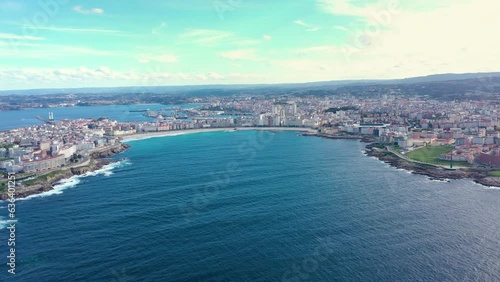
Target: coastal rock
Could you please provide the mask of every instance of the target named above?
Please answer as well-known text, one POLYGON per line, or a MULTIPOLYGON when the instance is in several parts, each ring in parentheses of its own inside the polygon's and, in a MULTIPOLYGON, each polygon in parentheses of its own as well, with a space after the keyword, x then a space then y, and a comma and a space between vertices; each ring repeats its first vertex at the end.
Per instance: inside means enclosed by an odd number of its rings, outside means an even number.
MULTIPOLYGON (((53 189, 54 184, 64 179, 66 179, 76 175, 82 175, 86 173, 101 169, 104 166, 113 162, 113 160, 107 158, 120 153, 131 147, 130 145, 121 143, 113 147, 97 152, 91 154, 91 160, 89 164, 85 166, 69 168, 62 173, 60 173, 52 177, 48 177, 44 183, 38 183, 33 185, 27 186, 16 187, 16 198, 18 199, 27 197, 31 195, 38 194, 49 191, 53 189)), ((5 192, 0 195, 0 199, 5 200, 9 198, 6 192, 5 192)))
POLYGON ((93 152, 91 155, 91 157, 95 159, 102 158, 107 158, 113 156, 122 152, 130 148, 130 145, 121 143, 118 145, 116 145, 112 147, 104 149, 104 150, 93 152))
POLYGON ((473 180, 477 183, 489 186, 500 187, 500 177, 492 177, 488 175, 489 170, 471 168, 467 169, 458 169, 452 170, 424 164, 411 162, 400 158, 386 150, 385 148, 376 148, 373 143, 366 146, 366 154, 369 156, 373 156, 384 162, 389 164, 392 166, 410 171, 414 174, 424 175, 436 180, 460 179, 464 179, 468 178, 473 180))

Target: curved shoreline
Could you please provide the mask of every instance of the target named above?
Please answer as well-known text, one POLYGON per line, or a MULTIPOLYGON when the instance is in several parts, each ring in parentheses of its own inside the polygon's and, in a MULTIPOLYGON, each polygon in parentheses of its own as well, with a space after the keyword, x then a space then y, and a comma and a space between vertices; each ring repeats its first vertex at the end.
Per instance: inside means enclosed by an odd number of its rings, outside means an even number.
POLYGON ((448 181, 451 179, 469 179, 478 184, 488 187, 500 188, 500 177, 495 177, 488 174, 489 170, 476 169, 472 168, 464 169, 457 169, 453 170, 435 166, 430 164, 415 163, 401 158, 395 154, 385 149, 376 148, 372 145, 375 143, 367 144, 365 153, 367 156, 374 157, 383 162, 388 164, 393 167, 400 169, 403 169, 414 174, 427 176, 432 180, 448 181))
MULTIPOLYGON (((91 155, 90 164, 83 166, 65 169, 64 173, 59 174, 43 183, 39 183, 29 186, 24 186, 16 188, 16 195, 17 199, 23 199, 38 194, 54 190, 55 185, 64 180, 70 179, 71 177, 83 175, 100 170, 105 166, 115 162, 109 159, 109 157, 119 154, 131 147, 127 142, 170 136, 209 132, 219 132, 224 131, 229 132, 233 130, 243 130, 247 131, 256 130, 281 131, 294 131, 303 132, 302 136, 311 136, 330 139, 339 139, 360 140, 361 142, 370 143, 366 147, 365 156, 375 157, 379 160, 388 164, 393 167, 407 171, 413 174, 424 175, 433 180, 449 181, 451 179, 470 179, 476 183, 489 187, 500 188, 500 177, 489 176, 487 170, 474 170, 470 169, 466 170, 461 169, 453 170, 448 170, 434 166, 410 162, 399 157, 388 150, 374 147, 373 139, 357 136, 349 136, 322 134, 311 128, 293 127, 245 127, 243 128, 218 128, 196 129, 180 130, 160 132, 141 133, 129 135, 122 137, 118 145, 99 152, 93 152, 91 155)), ((5 200, 8 198, 6 193, 0 194, 0 200, 5 200)))
POLYGON ((263 130, 276 131, 295 131, 312 133, 316 133, 318 131, 311 128, 305 127, 229 127, 227 128, 216 128, 194 129, 190 129, 178 130, 155 132, 139 133, 128 135, 122 137, 122 142, 128 142, 135 141, 152 138, 170 136, 174 136, 187 134, 202 133, 209 132, 232 131, 232 130, 239 131, 263 130))
MULTIPOLYGON (((25 186, 16 186, 15 191, 16 200, 21 200, 33 195, 39 194, 53 190, 56 185, 60 182, 75 176, 80 176, 100 170, 105 166, 115 162, 108 158, 126 150, 131 146, 121 143, 110 148, 105 148, 101 151, 91 153, 91 157, 88 164, 61 169, 61 172, 49 178, 44 182, 34 183, 33 185, 25 186)), ((9 197, 6 191, 0 194, 0 200, 7 200, 9 197)), ((52 173, 48 171, 38 176, 41 176, 52 173)), ((58 170, 52 170, 53 172, 58 170)))
MULTIPOLYGON (((105 166, 115 162, 108 158, 119 154, 131 147, 131 146, 125 143, 128 142, 161 137, 208 132, 232 131, 236 128, 209 128, 205 129, 200 129, 180 130, 160 132, 142 133, 124 136, 119 144, 115 146, 91 153, 91 158, 88 165, 73 167, 64 169, 64 172, 58 174, 42 183, 38 183, 28 186, 16 187, 15 195, 17 200, 24 199, 34 195, 40 194, 54 190, 54 187, 60 182, 76 176, 80 176, 100 170, 105 166)), ((235 129, 248 131, 252 130, 287 131, 292 131, 307 132, 312 133, 317 131, 311 128, 291 127, 245 127, 235 129)), ((0 201, 7 200, 9 195, 5 192, 0 195, 0 201)), ((49 171, 41 175, 51 173, 49 171)))

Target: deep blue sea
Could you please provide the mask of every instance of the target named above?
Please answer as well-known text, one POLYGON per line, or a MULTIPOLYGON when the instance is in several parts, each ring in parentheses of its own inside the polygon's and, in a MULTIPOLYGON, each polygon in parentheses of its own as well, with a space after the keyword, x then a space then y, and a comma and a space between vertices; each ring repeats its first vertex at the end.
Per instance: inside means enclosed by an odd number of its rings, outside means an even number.
POLYGON ((143 112, 137 112, 137 110, 146 110, 144 109, 157 110, 163 108, 178 108, 176 107, 187 108, 196 106, 199 104, 168 105, 151 104, 144 105, 111 105, 107 106, 77 107, 40 108, 15 111, 0 111, 0 131, 8 130, 21 127, 26 127, 34 125, 40 125, 44 123, 35 118, 38 116, 48 119, 49 112, 53 112, 56 120, 67 119, 90 118, 94 118, 105 117, 123 122, 136 121, 152 121, 151 118, 143 116, 143 112))
MULTIPOLYGON (((351 140, 333 140, 300 136, 295 132, 230 131, 179 135, 130 142, 132 148, 115 158, 124 160, 86 177, 72 178, 59 185, 55 191, 17 202, 16 254, 18 260, 15 278, 7 274, 6 257, 7 229, 0 230, 0 280, 5 281, 355 281, 500 281, 500 190, 486 188, 466 180, 441 182, 393 168, 363 154, 364 144, 351 140)), ((0 214, 7 214, 6 209, 0 209, 0 214)))

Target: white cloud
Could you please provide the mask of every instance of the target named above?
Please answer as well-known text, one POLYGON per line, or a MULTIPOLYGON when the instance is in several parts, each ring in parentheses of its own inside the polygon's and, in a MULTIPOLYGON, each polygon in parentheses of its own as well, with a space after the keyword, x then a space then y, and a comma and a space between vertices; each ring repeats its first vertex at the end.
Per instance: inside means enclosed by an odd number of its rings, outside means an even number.
POLYGON ((491 8, 499 4, 494 0, 477 0, 428 11, 416 12, 404 12, 393 16, 390 22, 385 26, 380 26, 378 31, 372 30, 370 34, 367 29, 361 31, 369 36, 370 44, 363 49, 361 45, 350 44, 358 50, 350 56, 354 62, 363 60, 374 67, 382 62, 379 58, 384 58, 383 68, 399 65, 399 68, 391 69, 388 75, 395 76, 402 75, 409 76, 433 73, 462 72, 498 71, 500 60, 498 53, 500 49, 500 39, 489 32, 493 27, 500 26, 500 19, 496 10, 491 8))
POLYGON ((178 57, 174 55, 166 53, 165 53, 158 55, 142 54, 138 56, 139 58, 139 62, 144 63, 151 62, 149 61, 154 61, 162 63, 174 63, 178 62, 178 57))
POLYGON ((182 35, 183 38, 193 43, 202 44, 209 44, 221 42, 233 37, 233 34, 229 32, 217 30, 203 29, 194 29, 190 30, 182 35))
POLYGON ((44 38, 35 36, 31 36, 19 35, 7 33, 0 33, 0 39, 17 40, 26 40, 35 41, 44 40, 44 38))
POLYGON ((268 41, 272 40, 272 36, 268 35, 263 35, 263 39, 266 41, 268 41))
POLYGON ((82 28, 66 28, 62 27, 44 26, 35 26, 37 27, 29 26, 23 26, 23 28, 28 28, 28 29, 32 28, 35 30, 47 30, 59 32, 67 32, 84 33, 88 33, 86 32, 93 33, 103 33, 116 34, 121 33, 123 32, 117 30, 103 29, 82 28))
POLYGON ((208 74, 208 76, 210 79, 219 80, 225 79, 226 77, 215 72, 212 72, 208 74))
POLYGON ((180 35, 180 43, 185 43, 202 45, 203 47, 209 46, 211 47, 221 45, 226 45, 245 46, 256 45, 262 43, 258 40, 239 36, 231 32, 219 30, 205 29, 191 29, 186 32, 180 35))
POLYGON ((310 24, 307 23, 301 20, 296 20, 292 23, 294 23, 298 25, 306 27, 305 31, 312 32, 320 30, 321 28, 317 26, 310 24))
POLYGON ((398 4, 400 2, 392 0, 382 1, 378 1, 367 4, 360 6, 353 4, 353 2, 359 2, 361 1, 343 0, 317 0, 317 6, 324 12, 336 15, 344 15, 362 17, 367 17, 371 15, 375 12, 379 10, 384 8, 384 3, 386 6, 390 3, 398 4))
POLYGON ((79 47, 63 47, 63 49, 69 52, 77 54, 85 54, 102 56, 106 56, 110 55, 110 52, 106 51, 92 49, 79 47))
MULTIPOLYGON (((104 50, 100 50, 79 46, 52 44, 45 44, 21 42, 16 42, 11 46, 16 48, 8 48, 4 49, 0 48, 0 57, 4 57, 9 58, 9 57, 22 58, 45 59, 67 57, 80 57, 83 55, 104 56, 109 57, 109 56, 122 55, 123 53, 104 50)), ((9 43, 0 41, 0 46, 9 46, 9 43)))
POLYGON ((326 46, 317 46, 300 49, 296 52, 301 54, 308 53, 318 54, 325 53, 339 53, 343 51, 338 47, 336 46, 328 46, 324 45, 326 46))
POLYGON ((209 79, 208 78, 207 76, 203 74, 198 74, 200 75, 196 75, 196 77, 204 81, 209 79))
POLYGON ((73 9, 75 11, 82 14, 103 14, 104 12, 104 10, 100 8, 98 8, 84 9, 83 7, 79 6, 74 6, 73 9))
POLYGON ((294 23, 300 25, 308 27, 309 25, 304 22, 301 20, 295 20, 294 23))
POLYGON ((67 87, 71 88, 80 87, 91 87, 126 86, 136 86, 138 91, 147 91, 146 87, 153 86, 189 84, 220 84, 221 82, 228 83, 254 83, 263 77, 259 75, 234 73, 222 74, 216 72, 200 73, 170 73, 162 71, 158 69, 153 69, 142 72, 133 69, 120 71, 114 70, 106 66, 103 66, 93 69, 82 66, 78 68, 61 68, 57 69, 39 68, 11 69, 0 69, 0 89, 19 89, 19 85, 22 85, 24 89, 42 88, 49 87, 67 87))
POLYGON ((219 53, 219 56, 230 60, 246 60, 257 61, 262 60, 256 53, 254 49, 242 49, 240 50, 235 50, 227 51, 219 53))
MULTIPOLYGON (((281 62, 281 67, 300 71, 300 64, 311 71, 303 80, 370 78, 399 78, 441 73, 489 72, 499 71, 500 61, 498 50, 500 50, 500 39, 492 33, 493 27, 500 26, 500 18, 495 8, 499 4, 493 0, 465 0, 442 7, 422 9, 412 11, 399 9, 398 13, 390 13, 388 8, 377 4, 370 6, 359 7, 351 5, 349 1, 328 1, 324 0, 317 3, 336 5, 335 12, 329 11, 333 14, 355 15, 363 18, 360 25, 353 25, 346 31, 350 39, 336 46, 315 46, 298 50, 294 54, 307 55, 310 60, 304 61, 290 59, 287 63, 281 62), (322 67, 325 60, 334 67, 327 71, 314 72, 322 67)), ((297 24, 308 24, 300 20, 297 24)))
POLYGON ((335 29, 343 31, 348 31, 348 29, 347 28, 343 26, 336 25, 332 28, 335 29))
POLYGON ((312 27, 305 30, 305 31, 309 32, 313 32, 318 31, 322 28, 316 27, 312 27))

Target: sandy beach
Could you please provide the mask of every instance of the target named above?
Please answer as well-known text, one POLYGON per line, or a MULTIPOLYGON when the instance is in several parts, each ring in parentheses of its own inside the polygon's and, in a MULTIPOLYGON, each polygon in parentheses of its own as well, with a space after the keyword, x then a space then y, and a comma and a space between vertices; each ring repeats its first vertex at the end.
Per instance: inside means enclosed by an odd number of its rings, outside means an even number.
MULTIPOLYGON (((155 132, 141 133, 124 136, 122 138, 122 142, 124 142, 140 140, 159 137, 170 136, 207 132, 228 131, 233 131, 235 128, 207 128, 205 129, 197 129, 179 130, 171 131, 155 132)), ((236 130, 270 130, 277 131, 275 130, 286 131, 298 131, 303 132, 316 133, 317 131, 313 129, 309 128, 304 128, 282 127, 240 127, 236 130)))

